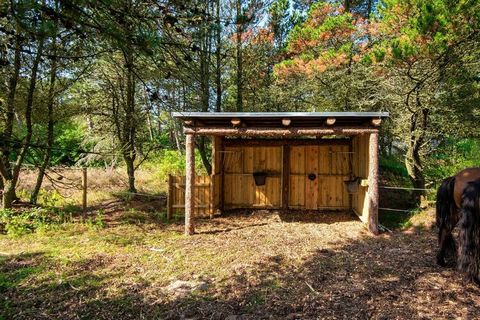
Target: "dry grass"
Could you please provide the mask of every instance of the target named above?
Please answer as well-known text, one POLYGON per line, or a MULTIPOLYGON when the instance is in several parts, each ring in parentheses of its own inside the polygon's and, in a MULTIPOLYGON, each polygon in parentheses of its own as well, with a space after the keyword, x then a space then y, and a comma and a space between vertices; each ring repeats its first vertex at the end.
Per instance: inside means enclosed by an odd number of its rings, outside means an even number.
MULTIPOLYGON (((376 237, 369 235, 358 220, 346 213, 304 214, 280 214, 273 212, 238 212, 211 220, 200 220, 197 229, 198 234, 192 237, 184 237, 181 221, 166 224, 154 210, 138 210, 143 202, 133 203, 114 202, 107 213, 108 227, 99 230, 80 224, 68 224, 57 230, 18 238, 0 237, 0 309, 5 318, 26 319, 74 319, 78 318, 109 319, 161 318, 166 319, 222 319, 235 314, 237 319, 366 319, 451 319, 455 318, 472 319, 480 317, 480 291, 476 286, 463 284, 461 277, 452 269, 439 268, 434 262, 436 243, 434 231, 427 227, 398 231, 376 237), (197 290, 185 295, 167 291, 168 286, 176 280, 199 281, 207 284, 206 290, 197 290)), ((419 223, 426 227, 433 217, 428 212, 419 223)))
MULTIPOLYGON (((56 206, 75 205, 80 206, 82 199, 81 183, 82 179, 82 171, 78 169, 73 169, 65 168, 47 172, 50 179, 45 178, 39 198, 39 204, 56 206)), ((119 196, 125 196, 125 192, 128 188, 128 181, 125 168, 119 168, 106 169, 102 168, 88 168, 88 201, 89 205, 98 205, 108 200, 112 199, 112 195, 119 196)), ((158 174, 152 169, 140 169, 136 171, 136 184, 138 192, 156 195, 167 193, 167 183, 158 178, 158 174)), ((18 188, 18 193, 23 201, 28 201, 31 191, 34 187, 36 180, 37 170, 25 169, 21 173, 18 188)))

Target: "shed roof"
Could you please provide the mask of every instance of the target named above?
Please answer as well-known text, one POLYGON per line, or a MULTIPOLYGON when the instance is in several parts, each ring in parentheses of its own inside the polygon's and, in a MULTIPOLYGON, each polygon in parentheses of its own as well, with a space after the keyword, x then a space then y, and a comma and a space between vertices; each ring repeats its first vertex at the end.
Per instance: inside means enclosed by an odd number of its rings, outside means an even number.
MULTIPOLYGON (((183 120, 194 120, 207 127, 212 126, 231 126, 232 119, 239 119, 243 123, 249 126, 260 127, 282 127, 281 119, 289 119, 291 122, 290 127, 320 127, 325 125, 326 118, 335 118, 334 126, 365 126, 371 125, 371 120, 386 118, 390 115, 388 112, 174 112, 173 117, 183 120)), ((199 124, 191 124, 195 126, 199 124)))

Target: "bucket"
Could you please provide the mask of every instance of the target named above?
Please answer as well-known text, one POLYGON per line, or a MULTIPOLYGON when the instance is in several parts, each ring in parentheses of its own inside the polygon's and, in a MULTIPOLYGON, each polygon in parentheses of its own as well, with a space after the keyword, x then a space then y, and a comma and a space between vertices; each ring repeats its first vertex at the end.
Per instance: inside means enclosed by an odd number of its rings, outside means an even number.
POLYGON ((353 194, 357 193, 359 188, 360 182, 361 179, 358 177, 352 180, 344 181, 345 185, 346 185, 347 191, 349 194, 353 194))
POLYGON ((265 185, 265 183, 267 175, 265 172, 256 172, 252 174, 254 175, 253 176, 255 181, 256 186, 261 186, 265 185))

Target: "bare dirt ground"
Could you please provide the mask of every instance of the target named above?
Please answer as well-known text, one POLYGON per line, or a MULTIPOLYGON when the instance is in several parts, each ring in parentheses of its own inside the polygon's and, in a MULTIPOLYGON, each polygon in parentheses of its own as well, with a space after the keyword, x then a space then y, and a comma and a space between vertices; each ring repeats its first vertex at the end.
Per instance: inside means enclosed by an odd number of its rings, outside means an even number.
MULTIPOLYGON (((182 236, 182 222, 167 223, 150 218, 152 214, 130 208, 121 214, 114 210, 106 228, 96 231, 73 225, 47 234, 16 238, 0 237, 0 318, 13 319, 291 319, 480 319, 480 289, 472 284, 465 284, 453 268, 441 268, 435 264, 436 243, 435 231, 427 226, 373 236, 367 233, 359 221, 348 213, 302 214, 280 214, 273 212, 238 212, 210 220, 198 220, 197 235, 190 237, 182 236)), ((426 219, 431 222, 431 213, 426 219)))

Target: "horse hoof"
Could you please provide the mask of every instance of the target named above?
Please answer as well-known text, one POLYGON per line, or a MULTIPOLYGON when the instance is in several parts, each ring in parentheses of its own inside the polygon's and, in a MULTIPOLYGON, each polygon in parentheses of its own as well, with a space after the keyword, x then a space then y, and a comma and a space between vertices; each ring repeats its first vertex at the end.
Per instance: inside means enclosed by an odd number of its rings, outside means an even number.
POLYGON ((473 277, 472 279, 473 283, 474 283, 478 286, 480 286, 480 279, 477 277, 473 277))
POLYGON ((438 265, 442 267, 446 267, 447 265, 444 258, 438 257, 437 257, 436 261, 438 265))

